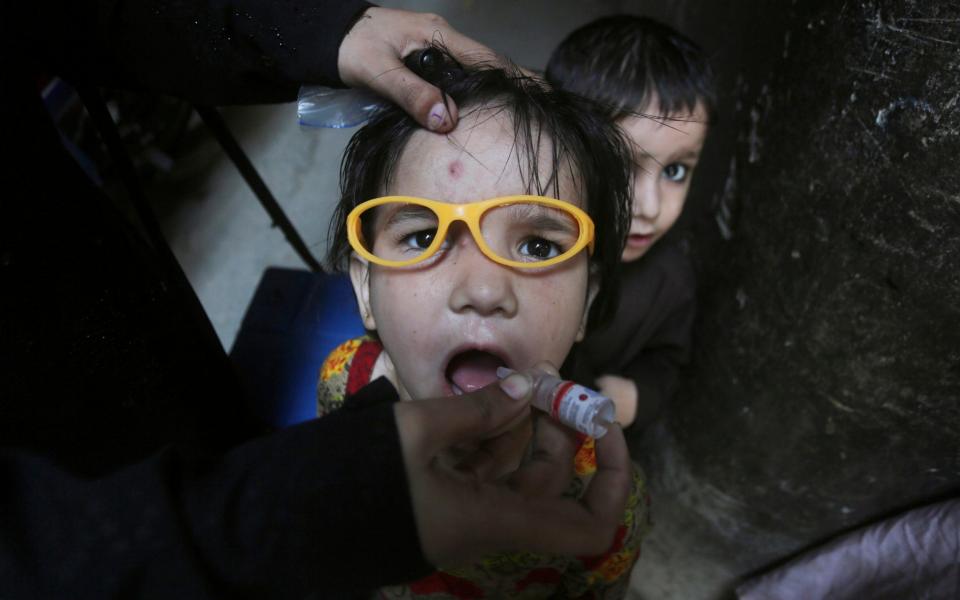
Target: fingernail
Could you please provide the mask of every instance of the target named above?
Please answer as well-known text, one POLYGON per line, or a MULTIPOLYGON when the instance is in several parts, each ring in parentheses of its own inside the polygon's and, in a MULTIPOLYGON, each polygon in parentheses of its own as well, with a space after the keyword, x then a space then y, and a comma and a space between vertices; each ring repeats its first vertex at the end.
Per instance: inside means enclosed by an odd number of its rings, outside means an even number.
POLYGON ((441 101, 433 106, 430 110, 427 124, 429 129, 434 131, 440 128, 446 120, 447 111, 445 106, 441 101))
POLYGON ((501 389, 508 395, 515 400, 521 400, 525 398, 531 389, 531 382, 527 376, 518 373, 514 373, 499 382, 501 389))
POLYGON ((499 366, 496 370, 496 374, 499 379, 503 379, 511 374, 517 372, 512 369, 503 366, 499 366))

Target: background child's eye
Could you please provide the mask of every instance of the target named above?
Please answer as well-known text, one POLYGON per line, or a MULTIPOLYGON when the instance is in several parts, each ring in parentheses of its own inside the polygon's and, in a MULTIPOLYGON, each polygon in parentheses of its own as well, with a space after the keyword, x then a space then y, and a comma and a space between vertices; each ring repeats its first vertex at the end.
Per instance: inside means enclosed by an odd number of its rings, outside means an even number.
POLYGON ((560 247, 555 243, 542 238, 531 238, 521 243, 519 247, 519 251, 521 255, 537 260, 545 260, 561 255, 560 247))
POLYGON ((672 163, 664 167, 663 174, 666 179, 675 182, 682 182, 687 178, 688 172, 688 166, 678 163, 672 163))

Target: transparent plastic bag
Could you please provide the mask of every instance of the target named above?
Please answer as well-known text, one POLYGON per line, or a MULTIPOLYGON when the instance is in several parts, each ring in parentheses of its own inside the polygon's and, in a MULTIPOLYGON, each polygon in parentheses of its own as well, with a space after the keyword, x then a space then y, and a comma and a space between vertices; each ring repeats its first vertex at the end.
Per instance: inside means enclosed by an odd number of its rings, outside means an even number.
POLYGON ((354 127, 365 122, 379 109, 384 105, 384 100, 368 90, 348 89, 335 89, 323 86, 301 86, 298 99, 298 115, 300 125, 309 127, 342 128, 354 127))

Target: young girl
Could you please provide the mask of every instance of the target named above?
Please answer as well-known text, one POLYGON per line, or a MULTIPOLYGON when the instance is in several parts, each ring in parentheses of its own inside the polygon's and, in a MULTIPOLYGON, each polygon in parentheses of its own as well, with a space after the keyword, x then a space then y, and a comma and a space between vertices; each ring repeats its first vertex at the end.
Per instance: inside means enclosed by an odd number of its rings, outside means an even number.
MULTIPOLYGON (((352 138, 343 162, 341 199, 336 218, 330 262, 349 271, 368 336, 343 343, 324 363, 318 388, 320 415, 351 404, 351 394, 381 375, 396 385, 400 400, 437 397, 471 391, 497 381, 496 368, 527 369, 544 360, 561 365, 575 342, 583 337, 589 318, 601 318, 616 282, 613 278, 629 223, 629 148, 615 127, 595 111, 592 103, 512 72, 490 69, 468 73, 445 89, 462 111, 457 129, 446 137, 421 129, 398 109, 386 109, 352 138)), ((521 554, 493 555, 475 565, 451 565, 420 581, 378 592, 388 598, 624 597, 631 567, 639 555, 639 538, 647 523, 642 477, 636 471, 630 499, 612 547, 603 556, 580 557, 521 554)), ((585 437, 577 453, 568 494, 579 497, 595 469, 593 440, 585 437)))
POLYGON ((596 387, 616 402, 619 423, 639 432, 655 418, 662 404, 675 390, 679 367, 689 359, 691 329, 695 311, 695 280, 689 260, 676 245, 662 238, 680 216, 715 107, 711 70, 699 46, 669 27, 649 18, 620 15, 600 19, 571 33, 555 50, 547 66, 546 77, 555 86, 601 102, 633 142, 636 151, 631 228, 623 254, 622 282, 616 315, 605 327, 591 330, 569 365, 577 380, 596 387))

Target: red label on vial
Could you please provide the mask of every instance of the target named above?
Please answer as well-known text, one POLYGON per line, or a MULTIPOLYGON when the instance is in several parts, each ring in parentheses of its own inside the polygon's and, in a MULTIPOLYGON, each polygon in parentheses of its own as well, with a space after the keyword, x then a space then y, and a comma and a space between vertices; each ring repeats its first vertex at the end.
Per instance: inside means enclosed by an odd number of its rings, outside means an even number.
POLYGON ((559 410, 562 400, 567 392, 575 383, 571 381, 565 381, 558 389, 551 407, 551 416, 559 419, 559 410))

